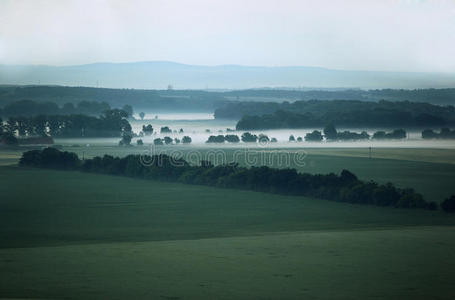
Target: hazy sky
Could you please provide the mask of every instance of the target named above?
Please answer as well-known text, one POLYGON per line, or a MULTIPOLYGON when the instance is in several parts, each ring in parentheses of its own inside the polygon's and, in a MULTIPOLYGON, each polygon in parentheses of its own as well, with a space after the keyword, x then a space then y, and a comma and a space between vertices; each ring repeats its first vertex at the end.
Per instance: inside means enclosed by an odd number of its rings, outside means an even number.
POLYGON ((316 66, 339 69, 411 71, 432 71, 455 72, 455 0, 356 0, 295 0, 233 0, 219 1, 199 0, 99 1, 29 0, 0 0, 0 64, 42 64, 67 65, 100 62, 120 62, 166 60, 190 64, 212 65, 229 64, 277 66, 289 65, 316 66))

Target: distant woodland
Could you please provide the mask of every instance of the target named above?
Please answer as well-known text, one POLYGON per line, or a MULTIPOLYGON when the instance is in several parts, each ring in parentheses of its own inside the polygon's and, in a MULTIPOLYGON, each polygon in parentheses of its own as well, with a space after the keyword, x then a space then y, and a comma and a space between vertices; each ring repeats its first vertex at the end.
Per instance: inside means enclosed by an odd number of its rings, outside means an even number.
POLYGON ((424 103, 416 103, 407 101, 397 102, 386 101, 372 102, 335 100, 331 101, 299 101, 292 103, 260 103, 254 102, 232 103, 215 111, 216 118, 235 118, 241 116, 236 126, 238 130, 276 129, 281 128, 307 128, 324 126, 330 124, 346 127, 385 127, 389 128, 396 127, 414 127, 418 128, 429 127, 435 127, 455 124, 455 108, 451 106, 441 106, 424 103))
MULTIPOLYGON (((137 109, 185 111, 208 111, 212 112, 230 102, 247 101, 275 102, 309 100, 355 100, 375 102, 380 100, 422 102, 441 105, 453 105, 455 101, 455 89, 429 89, 407 90, 386 89, 378 90, 343 89, 308 90, 276 89, 256 89, 225 91, 177 90, 110 89, 106 88, 78 87, 55 86, 0 86, 0 107, 14 101, 23 100, 32 100, 40 102, 53 102, 61 106, 69 102, 75 104, 83 101, 94 102, 107 102, 111 107, 118 108, 126 104, 130 105, 137 109)), ((229 117, 240 118, 241 116, 229 116, 229 117)))
POLYGON ((133 111, 176 112, 214 112, 217 119, 238 119, 237 130, 319 127, 331 124, 338 126, 372 128, 377 127, 394 128, 399 127, 438 128, 455 125, 455 109, 453 105, 438 105, 445 103, 455 103, 455 89, 388 90, 297 90, 275 90, 271 89, 230 91, 166 90, 144 90, 49 86, 0 86, 0 116, 7 117, 47 115, 72 115, 77 114, 98 116, 113 108, 120 108, 132 115, 133 111))

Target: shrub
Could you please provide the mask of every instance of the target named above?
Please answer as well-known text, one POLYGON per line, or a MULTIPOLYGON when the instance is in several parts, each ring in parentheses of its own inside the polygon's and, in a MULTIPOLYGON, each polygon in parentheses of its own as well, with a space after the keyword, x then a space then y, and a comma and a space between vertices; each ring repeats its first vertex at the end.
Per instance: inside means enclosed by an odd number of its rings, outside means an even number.
POLYGON ((455 212, 455 195, 453 195, 443 201, 441 204, 441 207, 443 211, 448 212, 455 212))

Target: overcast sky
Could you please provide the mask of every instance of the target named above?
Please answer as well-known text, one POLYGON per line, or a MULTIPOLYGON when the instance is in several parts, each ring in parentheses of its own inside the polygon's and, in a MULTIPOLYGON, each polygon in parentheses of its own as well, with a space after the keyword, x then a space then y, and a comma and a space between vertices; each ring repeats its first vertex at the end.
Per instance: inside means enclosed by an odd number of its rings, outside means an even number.
POLYGON ((96 1, 32 0, 0 0, 0 64, 37 64, 68 65, 98 62, 120 62, 165 60, 191 64, 209 65, 230 64, 275 66, 317 66, 338 69, 406 71, 432 71, 455 72, 455 0, 347 0, 343 1, 333 0, 240 0, 213 1, 203 0, 96 1))

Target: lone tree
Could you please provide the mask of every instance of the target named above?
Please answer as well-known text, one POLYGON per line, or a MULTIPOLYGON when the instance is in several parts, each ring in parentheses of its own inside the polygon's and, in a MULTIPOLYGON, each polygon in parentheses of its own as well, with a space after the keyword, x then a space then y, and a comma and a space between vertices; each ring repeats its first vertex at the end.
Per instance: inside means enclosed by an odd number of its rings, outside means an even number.
POLYGON ((164 138, 164 143, 167 145, 172 144, 173 140, 173 139, 167 136, 165 137, 164 138))
POLYGON ((225 137, 222 135, 215 136, 211 135, 206 142, 207 143, 224 143, 225 141, 225 137))
POLYGON ((148 136, 152 134, 154 130, 152 125, 150 124, 146 125, 147 126, 143 125, 142 127, 142 130, 144 134, 144 135, 148 136))
POLYGON ((161 127, 160 132, 161 133, 172 133, 172 130, 167 126, 163 126, 165 127, 161 127))
POLYGON ((153 143, 155 144, 153 145, 163 145, 163 140, 161 138, 158 138, 154 139, 153 143))
POLYGON ((184 136, 182 139, 182 143, 186 144, 190 144, 192 141, 191 137, 187 136, 184 136))
POLYGON ((337 131, 334 125, 333 124, 329 124, 323 129, 324 135, 327 140, 336 140, 337 138, 337 131))
POLYGON ((225 135, 225 140, 230 143, 239 143, 240 141, 239 137, 236 135, 225 135))
POLYGON ((321 132, 316 130, 315 130, 311 133, 307 133, 305 136, 305 141, 314 141, 318 142, 322 141, 323 137, 321 132))
POLYGON ((448 212, 455 212, 455 195, 453 195, 443 201, 441 204, 441 207, 443 211, 448 212))
POLYGON ((259 143, 262 144, 266 144, 270 142, 270 138, 266 135, 264 134, 260 134, 258 138, 259 143))
POLYGON ((123 133, 122 139, 120 140, 119 145, 122 146, 129 146, 131 144, 132 136, 130 133, 123 133))
POLYGON ((139 117, 140 115, 141 120, 143 120, 145 116, 145 113, 144 112, 140 112, 139 117))
POLYGON ((292 135, 290 135, 289 140, 289 142, 295 142, 295 137, 292 135))
POLYGON ((243 142, 248 143, 254 143, 256 142, 258 138, 257 136, 250 133, 250 132, 246 132, 242 134, 241 139, 243 142))

